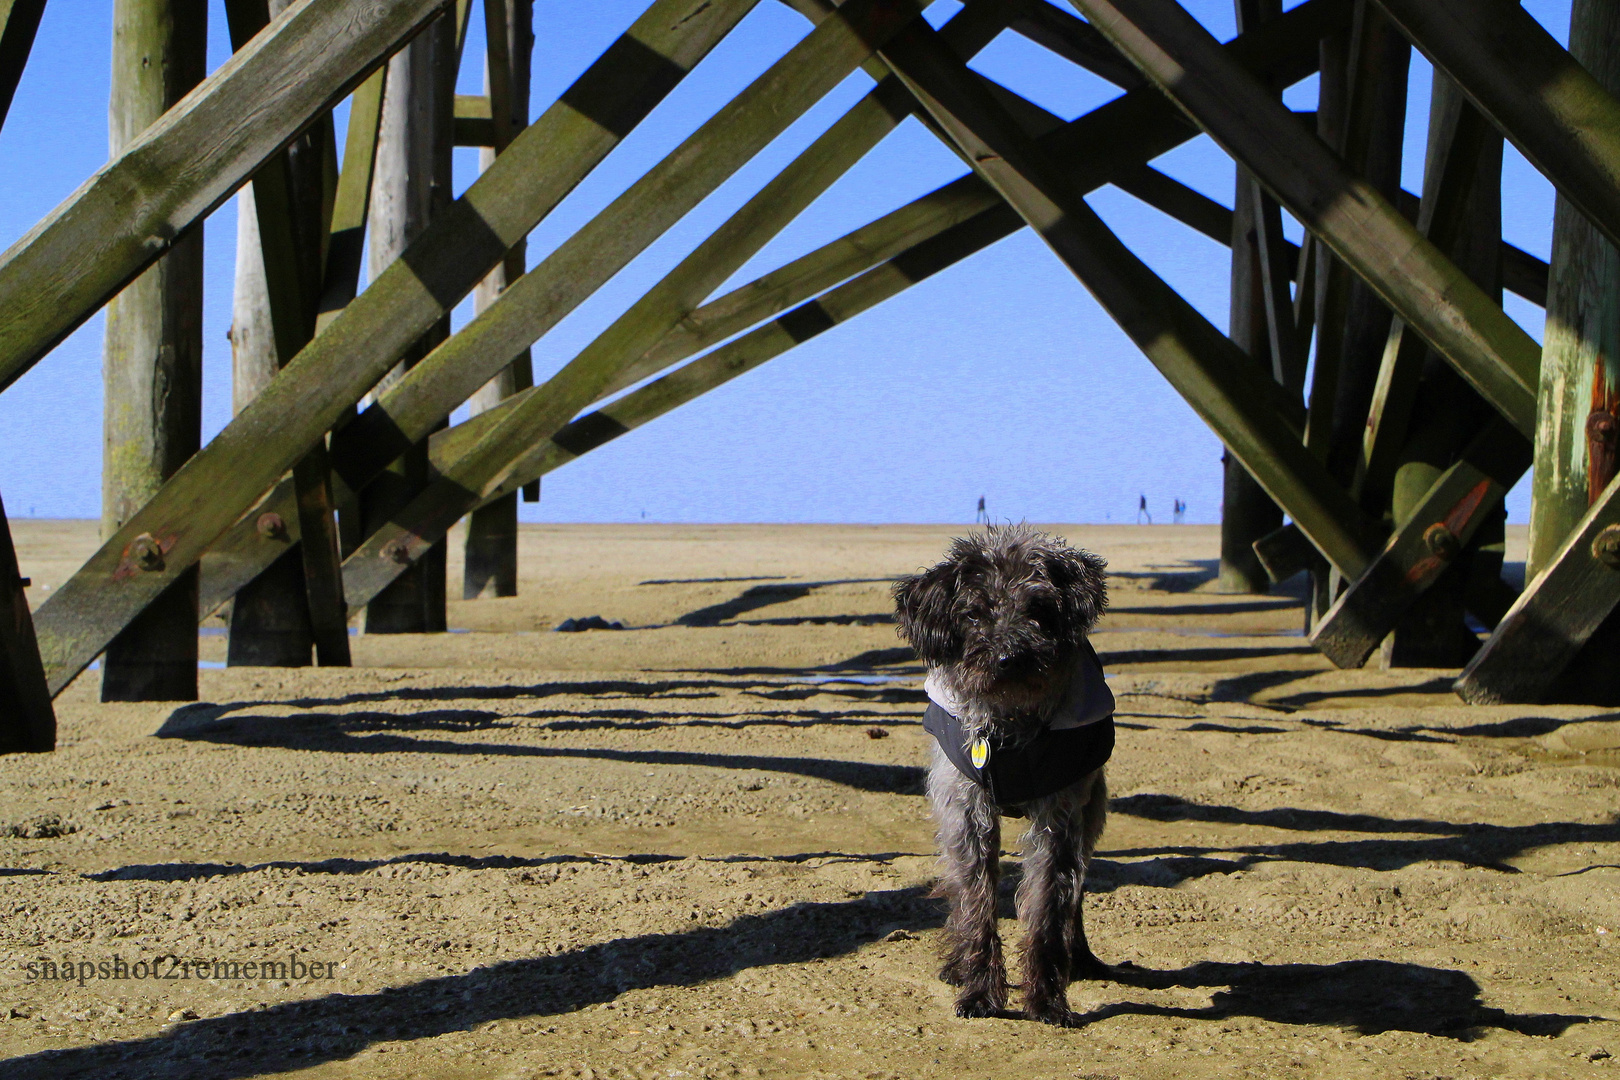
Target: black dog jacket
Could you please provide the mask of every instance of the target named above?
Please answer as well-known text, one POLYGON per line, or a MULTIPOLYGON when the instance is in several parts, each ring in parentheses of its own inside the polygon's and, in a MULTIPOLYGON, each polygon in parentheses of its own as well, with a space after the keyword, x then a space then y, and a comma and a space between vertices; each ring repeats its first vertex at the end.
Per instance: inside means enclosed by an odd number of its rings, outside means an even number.
MULTIPOLYGON (((996 737, 970 741, 959 719, 931 698, 923 720, 925 730, 936 739, 946 756, 965 777, 982 787, 1002 811, 1062 790, 1109 761, 1115 742, 1113 715, 1076 727, 1046 729, 1030 740, 1010 745, 996 737)), ((1102 669, 1092 652, 1087 674, 1102 679, 1102 669)))

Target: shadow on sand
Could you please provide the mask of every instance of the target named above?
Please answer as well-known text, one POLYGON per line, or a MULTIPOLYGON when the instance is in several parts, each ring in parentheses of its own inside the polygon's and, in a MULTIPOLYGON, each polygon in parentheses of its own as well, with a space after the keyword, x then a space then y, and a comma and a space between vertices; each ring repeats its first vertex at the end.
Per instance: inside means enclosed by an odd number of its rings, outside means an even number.
MULTIPOLYGON (((352 1057, 378 1041, 421 1040, 501 1020, 561 1015, 644 988, 692 986, 758 967, 847 955, 897 929, 922 931, 940 926, 941 910, 920 886, 839 902, 802 904, 714 927, 630 937, 562 953, 490 964, 468 972, 362 994, 335 994, 189 1022, 148 1038, 36 1053, 2 1062, 7 1080, 66 1080, 78 1077, 194 1077, 227 1080, 293 1071, 352 1057)), ((1330 1025, 1366 1032, 1402 1030, 1467 1040, 1488 1028, 1550 1036, 1592 1017, 1551 1014, 1514 1015, 1482 1005, 1479 984, 1462 972, 1407 963, 1365 960, 1331 965, 1239 965, 1203 963, 1173 972, 1129 969, 1127 987, 1219 987, 1206 1008, 1173 1007, 1139 1000, 1109 1004, 1086 1015, 1088 1023, 1129 1014, 1215 1020, 1244 1016, 1293 1025, 1330 1025)), ((942 1017, 948 1015, 948 991, 940 986, 937 1001, 942 1017)))

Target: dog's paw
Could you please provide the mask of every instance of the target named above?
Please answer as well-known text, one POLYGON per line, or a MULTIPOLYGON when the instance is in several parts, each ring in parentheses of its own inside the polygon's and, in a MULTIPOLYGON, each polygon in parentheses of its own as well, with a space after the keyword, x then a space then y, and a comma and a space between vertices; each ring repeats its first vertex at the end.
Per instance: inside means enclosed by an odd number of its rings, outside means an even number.
POLYGON ((962 969, 962 965, 955 961, 948 961, 939 969, 938 977, 941 982, 954 987, 961 987, 966 981, 965 975, 962 969))
POLYGON ((1066 1001, 1059 1000, 1050 1002, 1026 1005, 1025 1014, 1027 1019, 1063 1028, 1079 1028, 1082 1023, 1080 1016, 1070 1009, 1066 1001))
POLYGON ((1006 1009, 1006 1000, 1005 993, 992 990, 977 989, 959 995, 955 1004, 956 1015, 965 1018, 985 1018, 999 1016, 1006 1009))

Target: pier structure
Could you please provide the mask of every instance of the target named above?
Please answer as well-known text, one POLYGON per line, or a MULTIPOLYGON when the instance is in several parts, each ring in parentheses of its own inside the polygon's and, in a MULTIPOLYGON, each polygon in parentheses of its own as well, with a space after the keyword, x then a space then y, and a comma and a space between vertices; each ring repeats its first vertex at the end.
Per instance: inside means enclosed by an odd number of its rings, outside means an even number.
MULTIPOLYGON (((204 0, 115 0, 111 161, 0 257, 0 392, 99 310, 107 309, 104 545, 32 615, 0 510, 0 750, 52 749, 52 698, 100 656, 105 700, 177 700, 196 696, 196 622, 230 603, 232 663, 347 665, 349 622, 363 612, 368 633, 444 630, 446 533, 469 519, 464 596, 510 595, 516 588, 516 504, 546 475, 1027 227, 1034 230, 1225 445, 1220 588, 1251 592, 1308 573, 1310 641, 1335 663, 1462 668, 1455 690, 1466 702, 1620 701, 1611 646, 1620 634, 1620 375, 1610 363, 1620 332, 1620 13, 1600 0, 1575 0, 1568 51, 1513 0, 1235 0, 1238 36, 1221 43, 1175 0, 969 0, 936 29, 909 0, 654 0, 554 103, 529 116, 533 0, 483 0, 487 47, 475 58, 465 47, 473 0, 224 0, 234 56, 207 73, 204 0), (524 239, 759 4, 783 1, 810 21, 808 34, 561 245, 529 267, 524 239), (868 93, 557 372, 536 385, 528 350, 858 68, 874 81, 868 93), (745 285, 714 295, 736 271, 905 119, 915 117, 963 160, 967 174, 745 285), (1217 328, 1160 277, 1091 210, 1085 196, 1110 183, 1232 250, 1230 324, 1217 328), (202 221, 234 195, 242 207, 232 333, 235 417, 213 440, 199 444, 202 221), (1009 30, 1118 86, 1117 98, 1067 121, 971 69, 972 57, 1009 30), (1551 265, 1502 240, 1501 162, 1508 141, 1556 187, 1551 265), (1232 207, 1190 189, 1149 162, 1204 133, 1235 161, 1232 207), (1400 186, 1412 49, 1435 65, 1420 191, 1400 186), (1531 549, 1522 591, 1502 579, 1504 496, 1534 465, 1531 549), (1502 311, 1505 290, 1549 311, 1545 347, 1502 311), (480 147, 481 172, 459 199, 449 190, 452 147, 480 147), (1319 74, 1317 108, 1291 111, 1281 92, 1319 74), (482 66, 484 94, 454 93, 463 64, 482 66), (448 313, 471 294, 477 315, 452 335, 448 313)), ((46 0, 0 0, 0 124, 26 65, 46 0)))

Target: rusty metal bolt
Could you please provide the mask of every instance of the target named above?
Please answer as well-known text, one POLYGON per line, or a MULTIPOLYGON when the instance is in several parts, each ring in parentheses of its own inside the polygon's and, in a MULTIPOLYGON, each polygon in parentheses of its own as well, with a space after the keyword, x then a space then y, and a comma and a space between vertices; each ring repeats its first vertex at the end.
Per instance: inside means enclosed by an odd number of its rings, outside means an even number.
POLYGON ((1424 543, 1435 556, 1447 561, 1454 559, 1461 550, 1460 539, 1443 523, 1433 523, 1423 533, 1424 543))
POLYGON ((383 557, 401 565, 408 565, 411 561, 411 557, 408 542, 402 539, 397 539, 384 545, 381 553, 383 557))
POLYGON ((164 568, 163 550, 157 540, 150 533, 142 533, 130 543, 129 556, 136 566, 145 571, 158 571, 164 568))
POLYGON ((1591 545, 1593 557, 1604 565, 1614 569, 1620 569, 1620 525, 1610 525, 1599 532, 1594 538, 1591 545))
POLYGON ((283 539, 286 535, 286 526, 284 520, 277 512, 266 512, 258 517, 256 524, 256 529, 259 535, 267 539, 283 539))
POLYGON ((1603 443, 1613 444, 1620 433, 1620 422, 1611 414, 1602 410, 1595 410, 1588 415, 1586 427, 1588 438, 1603 443))

